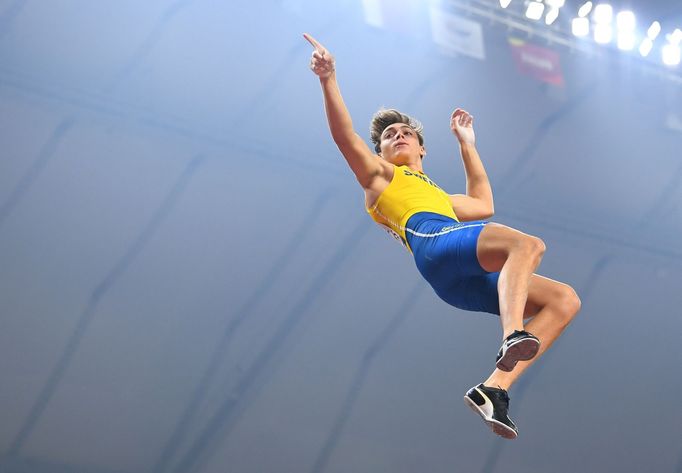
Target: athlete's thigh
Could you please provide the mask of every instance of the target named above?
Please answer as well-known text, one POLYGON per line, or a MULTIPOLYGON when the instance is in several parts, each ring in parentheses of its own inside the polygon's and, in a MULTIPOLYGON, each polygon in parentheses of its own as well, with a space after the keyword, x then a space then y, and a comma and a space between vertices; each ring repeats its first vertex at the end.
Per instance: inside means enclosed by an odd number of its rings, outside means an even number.
POLYGON ((481 232, 478 238, 476 251, 479 263, 486 271, 491 272, 500 271, 507 259, 511 248, 513 247, 521 240, 529 238, 530 236, 520 231, 501 224, 489 222, 481 232))
POLYGON ((524 312, 524 318, 534 317, 539 311, 554 300, 561 297, 566 291, 568 286, 558 281, 536 274, 532 274, 529 283, 527 300, 524 312))

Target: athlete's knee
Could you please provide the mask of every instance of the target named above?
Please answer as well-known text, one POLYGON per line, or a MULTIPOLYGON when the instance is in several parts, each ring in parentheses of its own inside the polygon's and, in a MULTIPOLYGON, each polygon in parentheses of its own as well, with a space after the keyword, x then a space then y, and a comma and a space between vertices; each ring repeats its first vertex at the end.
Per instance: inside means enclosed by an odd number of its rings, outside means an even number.
POLYGON ((581 306, 581 300, 573 288, 566 284, 559 284, 555 289, 555 293, 552 301, 555 308, 565 325, 570 323, 580 310, 581 306))
POLYGON ((532 249, 534 253, 535 254, 541 258, 544 255, 546 251, 546 246, 543 240, 538 237, 532 236, 530 237, 532 249))
POLYGON ((530 257, 537 259, 538 261, 542 259, 546 250, 546 246, 543 240, 537 237, 528 235, 524 235, 517 240, 515 247, 516 251, 522 252, 530 257))

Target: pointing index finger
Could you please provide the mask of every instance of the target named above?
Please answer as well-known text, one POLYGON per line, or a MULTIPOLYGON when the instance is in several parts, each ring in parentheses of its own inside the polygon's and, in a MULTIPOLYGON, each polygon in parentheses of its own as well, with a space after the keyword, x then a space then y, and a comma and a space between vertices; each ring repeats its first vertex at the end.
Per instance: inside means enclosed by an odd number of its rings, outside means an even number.
POLYGON ((325 49, 321 44, 310 35, 306 33, 302 34, 306 40, 319 52, 323 52, 325 49))

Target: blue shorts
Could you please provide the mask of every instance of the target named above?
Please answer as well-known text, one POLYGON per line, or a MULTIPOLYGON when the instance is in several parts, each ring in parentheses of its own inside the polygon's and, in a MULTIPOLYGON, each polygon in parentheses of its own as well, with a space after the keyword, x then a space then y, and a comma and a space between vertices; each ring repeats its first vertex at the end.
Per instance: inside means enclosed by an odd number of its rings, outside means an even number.
POLYGON ((477 311, 500 314, 497 287, 499 272, 489 273, 480 266, 476 252, 478 236, 488 221, 458 222, 450 217, 428 212, 420 212, 410 217, 406 225, 406 234, 408 243, 413 253, 418 270, 442 300, 455 307, 470 311, 477 311))

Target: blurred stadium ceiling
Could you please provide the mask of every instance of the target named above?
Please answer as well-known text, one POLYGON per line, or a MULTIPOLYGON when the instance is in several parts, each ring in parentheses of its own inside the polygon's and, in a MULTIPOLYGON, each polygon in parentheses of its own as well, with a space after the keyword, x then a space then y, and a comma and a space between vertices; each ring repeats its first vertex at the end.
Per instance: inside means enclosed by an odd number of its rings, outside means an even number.
MULTIPOLYGON (((556 44, 594 54, 602 55, 627 56, 659 75, 677 83, 682 82, 682 66, 680 66, 679 52, 682 36, 682 2, 672 2, 668 0, 644 1, 595 1, 591 2, 568 0, 558 9, 558 18, 549 24, 544 24, 553 3, 561 4, 560 0, 533 0, 532 3, 545 3, 544 12, 536 19, 528 18, 527 6, 532 0, 443 0, 435 3, 444 8, 486 21, 500 24, 512 30, 556 44), (599 4, 606 4, 612 7, 613 17, 610 21, 612 32, 610 38, 600 44, 596 40, 596 27, 594 11, 599 4), (620 12, 630 10, 635 16, 635 26, 630 35, 633 46, 626 50, 619 50, 620 44, 616 46, 616 39, 620 37, 620 27, 616 27, 616 15, 620 12), (585 16, 590 21, 583 38, 573 30, 571 21, 579 16, 585 16), (663 48, 669 46, 670 42, 678 59, 664 59, 663 48), (652 40, 653 50, 649 47, 646 53, 639 49, 648 35, 652 40), (660 34, 652 36, 648 30, 654 21, 660 23, 660 34), (577 13, 585 3, 591 3, 591 7, 586 15, 577 13)), ((367 3, 374 0, 363 0, 367 3)))

